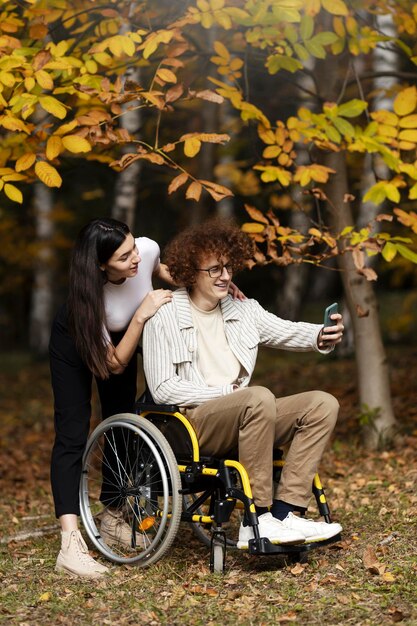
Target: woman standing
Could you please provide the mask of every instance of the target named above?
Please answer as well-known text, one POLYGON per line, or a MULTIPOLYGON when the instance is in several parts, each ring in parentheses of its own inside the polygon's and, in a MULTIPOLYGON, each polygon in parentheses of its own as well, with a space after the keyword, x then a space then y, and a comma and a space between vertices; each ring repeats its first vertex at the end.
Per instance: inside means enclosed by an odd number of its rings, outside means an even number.
MULTIPOLYGON (((50 342, 50 361, 52 385, 54 396, 54 415, 56 436, 51 458, 51 480, 56 515, 60 521, 62 532, 62 542, 55 569, 94 579, 103 575, 109 570, 92 558, 78 528, 79 502, 79 486, 83 454, 88 436, 91 413, 92 377, 96 379, 102 410, 103 419, 116 413, 133 412, 136 394, 137 363, 136 352, 145 322, 164 304, 172 300, 171 290, 165 289, 152 290, 152 277, 156 276, 172 284, 167 267, 159 262, 159 245, 145 236, 135 239, 125 224, 111 218, 99 218, 88 223, 79 234, 74 247, 70 264, 68 301, 59 311, 53 323, 50 342)), ((106 506, 102 515, 100 531, 108 542, 130 542, 130 529, 111 505, 111 499, 101 498, 106 506)), ((111 468, 103 468, 103 488, 102 493, 106 493, 106 474, 111 474, 111 468)))

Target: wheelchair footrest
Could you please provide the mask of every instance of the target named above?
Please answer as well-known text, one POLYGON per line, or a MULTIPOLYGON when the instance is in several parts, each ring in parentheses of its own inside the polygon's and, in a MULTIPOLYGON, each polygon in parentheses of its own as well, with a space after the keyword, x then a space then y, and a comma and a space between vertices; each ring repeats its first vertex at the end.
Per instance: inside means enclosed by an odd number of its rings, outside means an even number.
POLYGON ((274 554, 298 554, 308 552, 312 550, 341 540, 341 536, 340 533, 328 539, 314 542, 295 544, 273 544, 269 539, 262 537, 258 539, 251 539, 248 543, 248 552, 251 554, 261 555, 274 554))

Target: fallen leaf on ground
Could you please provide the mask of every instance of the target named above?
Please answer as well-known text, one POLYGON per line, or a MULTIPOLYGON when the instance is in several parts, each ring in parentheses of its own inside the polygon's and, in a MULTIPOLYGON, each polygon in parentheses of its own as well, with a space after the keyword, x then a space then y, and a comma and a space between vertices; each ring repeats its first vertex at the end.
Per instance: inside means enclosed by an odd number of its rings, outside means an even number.
POLYGON ((304 571, 306 566, 306 564, 304 565, 300 563, 297 563, 290 571, 292 575, 296 576, 300 575, 305 572, 304 571))
POLYGON ((214 588, 201 586, 202 585, 195 585, 187 588, 188 591, 193 594, 199 594, 213 596, 218 596, 218 593, 214 588))
POLYGON ((51 593, 50 592, 46 592, 42 594, 41 594, 38 599, 39 602, 45 602, 50 601, 51 597, 51 593))
POLYGON ((297 615, 295 612, 291 611, 286 614, 283 615, 276 618, 276 622, 278 623, 295 622, 297 619, 297 615))
POLYGON ((377 575, 383 575, 386 569, 386 566, 378 561, 375 551, 370 545, 364 551, 363 559, 363 563, 366 569, 372 574, 377 575))
POLYGON ((396 607, 391 607, 388 609, 388 613, 390 617, 393 622, 400 622, 405 618, 404 614, 401 610, 396 607))

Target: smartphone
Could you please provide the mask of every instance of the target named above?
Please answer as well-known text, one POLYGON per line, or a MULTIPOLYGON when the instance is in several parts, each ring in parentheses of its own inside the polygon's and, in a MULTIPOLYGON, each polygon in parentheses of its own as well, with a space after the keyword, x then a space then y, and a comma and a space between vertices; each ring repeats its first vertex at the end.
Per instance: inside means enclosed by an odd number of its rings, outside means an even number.
POLYGON ((331 319, 331 315, 338 313, 338 303, 334 303, 330 305, 325 309, 324 318, 324 327, 327 327, 338 324, 336 320, 331 319))

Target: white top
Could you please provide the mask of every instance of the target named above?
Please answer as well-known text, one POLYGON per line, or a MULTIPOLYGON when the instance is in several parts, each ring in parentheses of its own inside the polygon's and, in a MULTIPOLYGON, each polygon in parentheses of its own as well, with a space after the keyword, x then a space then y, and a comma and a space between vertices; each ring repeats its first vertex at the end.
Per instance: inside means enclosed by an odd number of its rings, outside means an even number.
POLYGON ((236 383, 239 376, 240 368, 240 364, 238 360, 231 350, 225 335, 223 319, 219 303, 212 311, 205 311, 196 306, 190 298, 191 309, 194 326, 197 332, 197 366, 207 385, 212 386, 218 386, 236 383))
MULTIPOLYGON (((126 329, 130 322, 135 312, 140 305, 147 294, 153 290, 152 279, 152 274, 158 270, 160 261, 159 259, 160 251, 158 244, 154 241, 146 237, 140 237, 135 239, 141 260, 136 276, 126 279, 122 284, 115 284, 108 281, 104 286, 104 297, 107 331, 122 331, 126 329)), ((109 340, 108 333, 105 331, 105 339, 109 340)))

